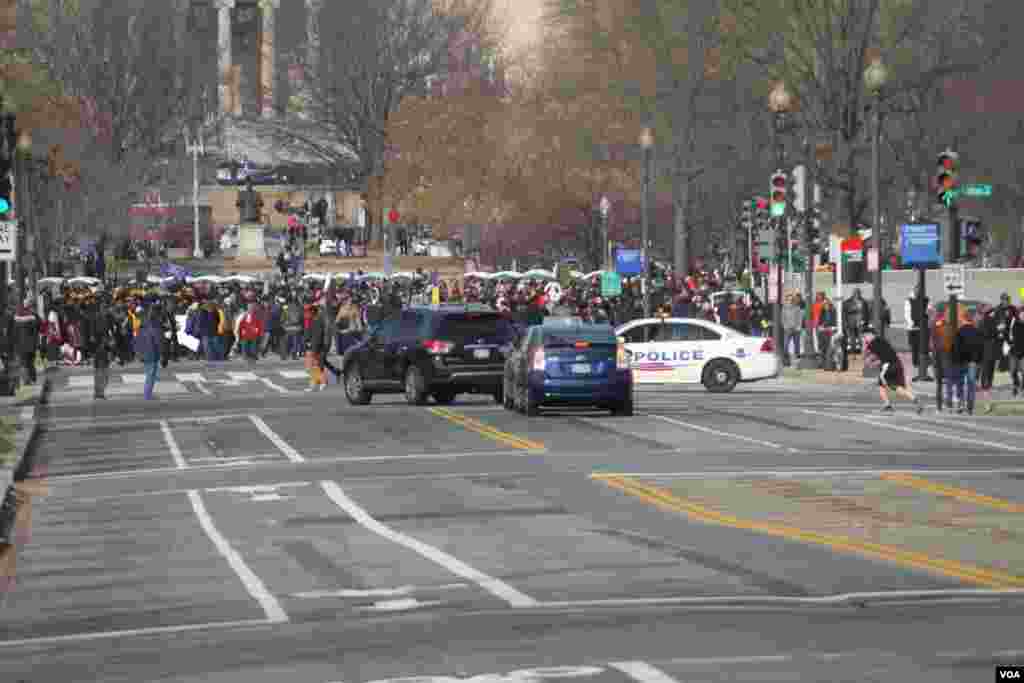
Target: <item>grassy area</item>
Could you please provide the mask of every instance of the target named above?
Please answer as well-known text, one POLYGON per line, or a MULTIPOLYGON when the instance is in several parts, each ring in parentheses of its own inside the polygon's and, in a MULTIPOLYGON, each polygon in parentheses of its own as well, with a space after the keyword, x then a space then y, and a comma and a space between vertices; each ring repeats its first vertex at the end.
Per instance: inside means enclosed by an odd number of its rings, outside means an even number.
POLYGON ((15 458, 15 435, 18 424, 18 418, 11 416, 0 417, 0 464, 8 464, 15 458))

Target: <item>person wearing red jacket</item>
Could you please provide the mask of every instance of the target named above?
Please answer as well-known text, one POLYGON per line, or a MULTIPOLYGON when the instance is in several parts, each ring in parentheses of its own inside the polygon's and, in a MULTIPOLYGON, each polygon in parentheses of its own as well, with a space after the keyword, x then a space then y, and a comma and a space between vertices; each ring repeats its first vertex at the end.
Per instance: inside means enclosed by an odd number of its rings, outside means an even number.
POLYGON ((244 356, 250 360, 256 360, 257 356, 258 343, 262 339, 263 333, 263 322, 250 305, 239 324, 239 336, 241 344, 241 350, 244 356))

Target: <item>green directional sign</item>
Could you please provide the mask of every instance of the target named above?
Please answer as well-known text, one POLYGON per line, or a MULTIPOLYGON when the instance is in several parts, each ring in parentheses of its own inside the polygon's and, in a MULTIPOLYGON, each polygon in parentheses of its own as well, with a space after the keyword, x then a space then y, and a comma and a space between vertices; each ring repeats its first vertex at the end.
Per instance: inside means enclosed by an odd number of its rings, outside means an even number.
POLYGON ((963 193, 965 196, 978 197, 991 197, 993 188, 991 184, 966 184, 963 189, 963 193))

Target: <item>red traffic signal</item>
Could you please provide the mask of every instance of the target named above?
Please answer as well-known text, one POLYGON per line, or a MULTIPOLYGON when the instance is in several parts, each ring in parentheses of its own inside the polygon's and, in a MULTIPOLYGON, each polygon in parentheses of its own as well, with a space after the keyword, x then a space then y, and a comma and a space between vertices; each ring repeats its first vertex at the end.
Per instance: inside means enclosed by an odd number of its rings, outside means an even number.
POLYGON ((756 208, 760 210, 768 209, 768 201, 761 197, 757 197, 755 201, 756 201, 756 208))
POLYGON ((388 214, 388 219, 390 223, 398 223, 400 216, 399 212, 395 209, 391 209, 388 214))

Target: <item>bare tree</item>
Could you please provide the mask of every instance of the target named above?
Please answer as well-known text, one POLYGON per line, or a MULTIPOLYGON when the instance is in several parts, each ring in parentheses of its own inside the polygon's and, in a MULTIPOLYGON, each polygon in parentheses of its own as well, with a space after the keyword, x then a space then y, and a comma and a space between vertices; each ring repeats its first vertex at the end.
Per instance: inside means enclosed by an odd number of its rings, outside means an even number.
MULTIPOLYGON (((77 162, 76 181, 70 188, 48 183, 55 195, 49 196, 41 210, 73 206, 79 223, 91 230, 107 229, 120 234, 127 234, 127 208, 149 188, 161 186, 166 196, 176 196, 190 178, 178 169, 184 158, 182 127, 188 121, 204 118, 200 75, 208 68, 197 56, 203 54, 184 29, 181 2, 155 3, 135 0, 19 0, 19 11, 36 19, 26 27, 33 63, 45 69, 65 94, 82 102, 82 122, 69 141, 64 131, 38 131, 41 144, 60 140, 65 155, 77 162)), ((52 221, 53 216, 42 213, 41 218, 52 221)))
POLYGON ((336 181, 342 178, 366 189, 370 225, 379 223, 389 154, 388 123, 405 97, 427 92, 431 79, 442 76, 451 43, 461 31, 471 30, 484 33, 483 18, 488 15, 490 1, 452 0, 443 3, 432 0, 355 0, 345 3, 326 3, 316 19, 319 47, 314 64, 305 64, 304 84, 310 96, 305 125, 292 119, 260 122, 266 131, 281 141, 299 147, 330 166, 336 181))
MULTIPOLYGON (((863 159, 868 148, 866 130, 871 101, 863 83, 864 68, 878 56, 889 66, 891 78, 881 94, 882 107, 898 131, 901 117, 920 117, 907 126, 927 138, 935 134, 923 132, 924 120, 937 104, 936 91, 949 76, 976 73, 992 62, 1007 45, 1007 29, 1012 23, 1009 4, 993 0, 965 3, 954 0, 909 0, 892 4, 875 0, 810 3, 803 0, 722 0, 732 30, 728 32, 727 61, 733 64, 744 61, 753 62, 769 80, 783 81, 799 103, 797 115, 806 135, 825 137, 833 150, 833 162, 819 177, 826 191, 832 193, 844 218, 851 226, 859 222, 868 203, 864 196, 863 159)), ((915 159, 910 175, 917 175, 921 160, 915 159)))

